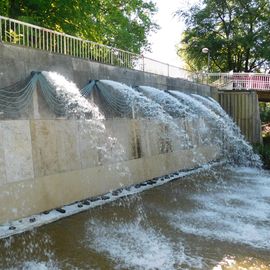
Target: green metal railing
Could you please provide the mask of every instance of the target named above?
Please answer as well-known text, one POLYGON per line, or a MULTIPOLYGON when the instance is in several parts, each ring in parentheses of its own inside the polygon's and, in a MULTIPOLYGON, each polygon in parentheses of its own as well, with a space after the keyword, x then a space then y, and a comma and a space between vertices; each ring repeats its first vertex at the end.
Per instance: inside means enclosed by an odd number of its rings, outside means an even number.
POLYGON ((52 53, 57 53, 103 63, 148 72, 171 77, 177 77, 186 79, 190 79, 190 74, 187 70, 158 61, 144 56, 108 46, 100 44, 63 33, 16 20, 2 16, 0 16, 0 38, 2 42, 48 51, 52 53))

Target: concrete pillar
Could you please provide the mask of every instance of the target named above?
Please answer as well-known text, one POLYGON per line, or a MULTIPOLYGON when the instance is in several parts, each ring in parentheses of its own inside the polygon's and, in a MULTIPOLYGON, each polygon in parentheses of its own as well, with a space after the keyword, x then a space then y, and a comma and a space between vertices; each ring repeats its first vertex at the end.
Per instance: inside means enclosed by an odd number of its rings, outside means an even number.
POLYGON ((258 96, 256 91, 238 91, 232 90, 234 91, 219 91, 219 102, 223 108, 232 118, 240 128, 243 134, 247 140, 251 143, 262 143, 261 124, 259 109, 259 105, 258 96))

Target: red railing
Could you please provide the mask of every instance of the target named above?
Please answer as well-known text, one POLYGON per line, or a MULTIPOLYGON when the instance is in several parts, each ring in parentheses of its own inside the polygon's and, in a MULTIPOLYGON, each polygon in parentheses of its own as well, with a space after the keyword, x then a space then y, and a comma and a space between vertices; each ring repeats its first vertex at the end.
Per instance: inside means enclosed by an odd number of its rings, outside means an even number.
POLYGON ((198 83, 202 83, 214 86, 220 89, 227 90, 251 90, 266 91, 270 91, 270 74, 256 73, 201 73, 194 76, 193 77, 195 81, 195 78, 198 83))
POLYGON ((268 74, 263 74, 243 73, 245 74, 240 73, 237 74, 233 74, 232 78, 233 84, 233 89, 255 90, 262 90, 260 91, 266 90, 270 90, 270 75, 268 74))

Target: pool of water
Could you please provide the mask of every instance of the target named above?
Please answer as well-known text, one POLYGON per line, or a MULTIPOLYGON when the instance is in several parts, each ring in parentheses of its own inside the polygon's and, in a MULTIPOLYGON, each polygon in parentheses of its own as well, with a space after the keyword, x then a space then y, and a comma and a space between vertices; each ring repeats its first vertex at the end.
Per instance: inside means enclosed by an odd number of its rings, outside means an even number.
POLYGON ((0 240, 0 269, 93 269, 97 270, 120 269, 152 270, 195 269, 211 269, 215 270, 236 269, 270 269, 270 176, 269 172, 246 168, 238 168, 222 167, 179 179, 136 195, 120 199, 112 203, 101 206, 20 235, 14 236, 4 240, 0 240))

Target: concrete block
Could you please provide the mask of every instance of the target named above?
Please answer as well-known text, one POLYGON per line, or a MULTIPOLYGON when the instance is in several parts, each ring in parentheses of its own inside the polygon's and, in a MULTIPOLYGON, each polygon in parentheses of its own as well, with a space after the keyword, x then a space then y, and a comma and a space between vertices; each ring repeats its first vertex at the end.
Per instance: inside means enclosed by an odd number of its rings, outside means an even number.
POLYGON ((4 153, 5 157, 5 164, 7 181, 8 183, 20 181, 34 177, 32 154, 31 136, 30 131, 29 121, 25 120, 15 120, 11 121, 3 121, 1 125, 2 127, 4 153))
POLYGON ((101 161, 102 157, 103 148, 102 142, 104 142, 105 132, 105 127, 103 123, 98 121, 92 120, 87 121, 79 121, 78 125, 79 143, 79 149, 81 161, 81 165, 82 169, 89 168, 102 165, 101 161))
POLYGON ((67 171, 78 170, 81 168, 80 151, 79 144, 78 123, 76 120, 56 120, 55 123, 56 139, 57 151, 57 155, 59 167, 59 172, 63 172, 67 171))
POLYGON ((57 134, 54 120, 30 120, 31 128, 32 143, 33 149, 33 153, 34 167, 35 177, 39 177, 54 174, 59 171, 59 164, 57 150, 57 134))

